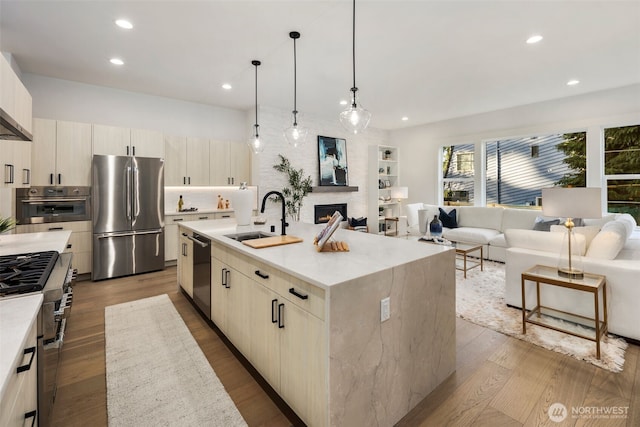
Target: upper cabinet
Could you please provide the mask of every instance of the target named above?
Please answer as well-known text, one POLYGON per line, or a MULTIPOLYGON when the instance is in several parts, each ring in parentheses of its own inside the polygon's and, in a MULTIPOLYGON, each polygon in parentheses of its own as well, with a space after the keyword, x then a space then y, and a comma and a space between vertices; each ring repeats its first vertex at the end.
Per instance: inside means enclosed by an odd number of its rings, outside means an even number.
POLYGON ((10 118, 16 121, 18 126, 25 130, 27 133, 32 134, 33 129, 32 120, 32 98, 28 91, 17 76, 4 56, 0 52, 0 106, 10 118))
POLYGON ((51 185, 74 186, 91 186, 91 140, 92 130, 90 124, 42 119, 34 119, 33 146, 31 158, 32 170, 32 185, 42 186, 51 185))
POLYGON ((205 186, 209 185, 209 162, 210 152, 208 139, 170 136, 165 136, 165 186, 175 186, 192 185, 205 186))
POLYGON ((163 133, 157 131, 138 129, 133 129, 95 124, 93 127, 93 154, 100 155, 108 155, 131 156, 163 158, 165 154, 164 149, 163 133))
POLYGON ((209 180, 211 185, 238 185, 242 182, 251 183, 251 158, 249 150, 245 144, 239 143, 215 141, 210 141, 210 176, 209 180))
POLYGON ((17 188, 30 187, 32 178, 31 169, 31 142, 26 141, 6 140, 0 141, 0 170, 0 187, 11 188, 17 188))

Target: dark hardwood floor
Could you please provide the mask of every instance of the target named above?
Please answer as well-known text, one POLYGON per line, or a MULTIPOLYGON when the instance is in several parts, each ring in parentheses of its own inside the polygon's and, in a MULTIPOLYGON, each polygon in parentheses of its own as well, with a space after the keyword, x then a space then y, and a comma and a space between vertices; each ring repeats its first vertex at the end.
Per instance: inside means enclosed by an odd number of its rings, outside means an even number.
MULTIPOLYGON (((619 374, 614 374, 584 362, 549 351, 457 318, 457 371, 400 421, 397 426, 584 426, 640 426, 640 347, 631 344, 626 354, 625 370, 619 374), (626 417, 615 419, 574 418, 570 416, 562 423, 551 422, 545 409, 557 401, 568 407, 626 407, 626 417)), ((299 420, 266 391, 239 358, 177 288, 175 266, 164 271, 99 282, 78 282, 74 288, 74 301, 62 353, 62 359, 58 380, 58 393, 53 414, 53 426, 107 426, 104 336, 104 310, 106 306, 166 293, 171 299, 249 426, 289 426, 299 424, 299 420)))

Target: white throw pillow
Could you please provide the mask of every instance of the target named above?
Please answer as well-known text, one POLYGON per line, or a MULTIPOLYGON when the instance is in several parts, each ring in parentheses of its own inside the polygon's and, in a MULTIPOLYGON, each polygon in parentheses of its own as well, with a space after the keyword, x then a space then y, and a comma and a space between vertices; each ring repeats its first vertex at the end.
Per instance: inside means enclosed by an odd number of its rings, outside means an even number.
POLYGON ((412 204, 407 204, 405 207, 405 211, 407 216, 408 226, 417 229, 418 227, 418 210, 423 209, 423 203, 414 203, 412 204))
POLYGON ((629 215, 631 214, 624 213, 624 214, 617 215, 615 220, 616 222, 620 222, 625 226, 626 232, 626 236, 627 240, 630 237, 634 230, 637 224, 633 216, 629 215))
POLYGON ((615 259, 625 244, 626 238, 626 230, 625 225, 618 221, 612 221, 605 223, 600 232, 595 236, 590 245, 586 254, 587 257, 611 260, 615 259))

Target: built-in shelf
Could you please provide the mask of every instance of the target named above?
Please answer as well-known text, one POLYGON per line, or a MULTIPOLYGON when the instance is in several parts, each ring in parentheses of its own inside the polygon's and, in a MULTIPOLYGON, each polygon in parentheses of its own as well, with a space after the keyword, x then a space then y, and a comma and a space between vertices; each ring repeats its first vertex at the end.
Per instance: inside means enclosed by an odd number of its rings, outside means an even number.
POLYGON ((311 191, 314 192, 318 193, 325 192, 357 192, 358 190, 358 186, 314 186, 311 191))

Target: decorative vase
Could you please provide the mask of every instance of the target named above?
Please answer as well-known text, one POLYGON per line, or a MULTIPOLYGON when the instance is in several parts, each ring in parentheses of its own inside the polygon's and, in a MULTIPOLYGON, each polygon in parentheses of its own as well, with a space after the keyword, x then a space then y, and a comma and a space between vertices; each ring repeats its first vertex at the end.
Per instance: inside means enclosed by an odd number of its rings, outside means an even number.
POLYGON ((238 226, 250 225, 254 201, 254 196, 252 191, 248 189, 246 182, 242 182, 240 188, 232 193, 232 202, 237 224, 238 226))
POLYGON ((435 214, 433 219, 429 224, 429 230, 431 237, 441 237, 443 229, 442 224, 437 215, 436 216, 435 214))

